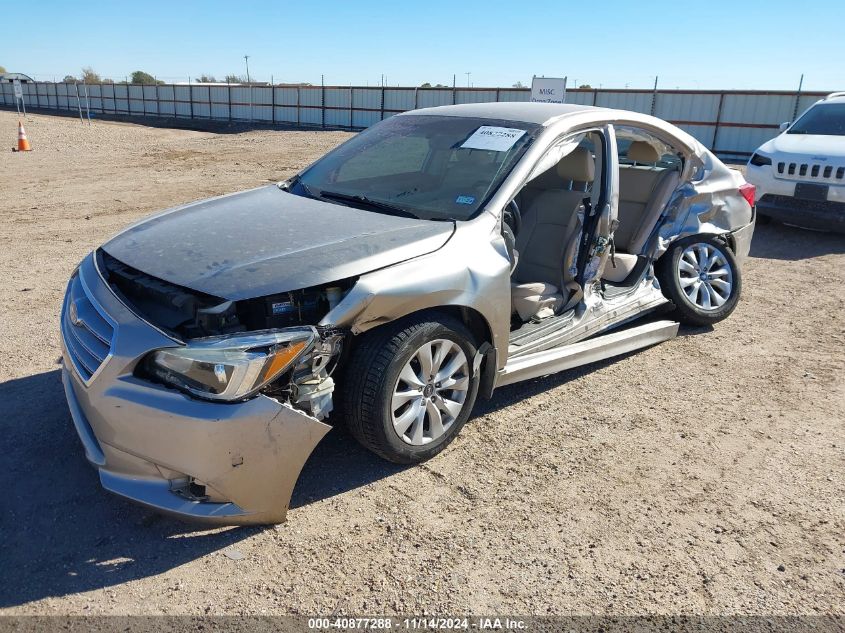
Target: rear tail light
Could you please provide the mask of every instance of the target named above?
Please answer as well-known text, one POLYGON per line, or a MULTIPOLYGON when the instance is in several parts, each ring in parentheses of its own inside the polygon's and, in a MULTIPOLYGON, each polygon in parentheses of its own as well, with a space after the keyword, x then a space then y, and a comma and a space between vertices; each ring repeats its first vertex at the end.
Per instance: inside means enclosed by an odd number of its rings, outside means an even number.
POLYGON ((745 183, 739 187, 739 191, 743 198, 748 202, 751 207, 753 207, 755 203, 756 188, 753 184, 745 183))

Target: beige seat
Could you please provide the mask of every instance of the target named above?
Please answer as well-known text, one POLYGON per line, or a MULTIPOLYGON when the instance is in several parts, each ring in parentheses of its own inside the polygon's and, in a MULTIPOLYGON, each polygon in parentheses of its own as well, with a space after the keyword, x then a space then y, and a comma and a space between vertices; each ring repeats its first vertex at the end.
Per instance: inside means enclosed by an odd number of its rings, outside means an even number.
POLYGON ((553 174, 540 176, 546 184, 556 186, 535 193, 523 215, 523 225, 516 239, 517 265, 512 276, 512 308, 523 321, 550 316, 566 303, 570 292, 565 287, 570 278, 564 267, 565 254, 575 246, 575 231, 578 221, 577 210, 589 193, 583 190, 568 190, 570 184, 583 183, 582 188, 588 188, 595 178, 595 160, 587 149, 579 147, 562 159, 553 169, 553 174))
POLYGON ((636 141, 631 143, 627 152, 627 158, 634 161, 635 165, 619 165, 619 195, 618 218, 619 224, 614 234, 614 241, 616 252, 612 261, 608 260, 603 275, 605 280, 613 282, 621 282, 629 275, 636 265, 640 254, 654 226, 672 194, 679 184, 680 178, 678 170, 674 168, 659 168, 655 166, 660 157, 656 149, 649 143, 642 141, 636 141))

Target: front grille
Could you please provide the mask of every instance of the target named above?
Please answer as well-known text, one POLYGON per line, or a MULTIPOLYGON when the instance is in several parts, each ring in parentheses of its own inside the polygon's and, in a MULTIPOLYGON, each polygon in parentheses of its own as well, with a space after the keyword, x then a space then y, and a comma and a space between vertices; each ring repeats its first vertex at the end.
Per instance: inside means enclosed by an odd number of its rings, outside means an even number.
POLYGON ((75 274, 69 285, 61 319, 61 329, 69 357, 77 371, 84 380, 88 381, 103 363, 109 354, 114 331, 112 326, 93 304, 86 291, 78 274, 75 274))
POLYGON ((786 162, 782 161, 777 163, 776 168, 778 175, 782 177, 812 181, 828 182, 836 184, 845 184, 845 166, 835 166, 809 162, 786 162))

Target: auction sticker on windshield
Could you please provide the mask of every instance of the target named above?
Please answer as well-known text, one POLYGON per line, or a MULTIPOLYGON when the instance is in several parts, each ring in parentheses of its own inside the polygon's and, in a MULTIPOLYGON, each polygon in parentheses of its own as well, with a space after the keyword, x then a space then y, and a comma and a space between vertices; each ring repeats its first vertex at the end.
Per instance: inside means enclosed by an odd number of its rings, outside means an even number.
POLYGON ((507 128, 491 126, 481 126, 464 142, 461 148, 470 149, 487 150, 500 152, 509 150, 519 138, 525 134, 525 130, 507 128))

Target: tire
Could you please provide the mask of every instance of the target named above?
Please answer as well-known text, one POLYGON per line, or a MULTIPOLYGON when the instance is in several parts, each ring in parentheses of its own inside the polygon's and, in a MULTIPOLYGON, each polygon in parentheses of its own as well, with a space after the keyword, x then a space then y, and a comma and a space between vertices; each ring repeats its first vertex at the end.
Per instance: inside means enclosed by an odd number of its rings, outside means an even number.
POLYGON ((394 463, 409 464, 422 462, 442 451, 454 438, 469 417, 478 392, 479 378, 472 369, 476 348, 472 335, 462 323, 445 315, 429 313, 394 322, 364 335, 351 357, 345 372, 346 384, 343 389, 343 408, 348 429, 358 442, 376 454, 394 463), (441 380, 422 380, 423 366, 420 361, 427 362, 426 349, 430 350, 431 367, 439 366, 441 380), (445 374, 455 368, 454 374, 445 374))
POLYGON ((728 317, 736 307, 740 297, 742 284, 741 273, 734 254, 724 243, 710 235, 693 235, 675 242, 657 263, 656 274, 664 294, 675 306, 678 320, 688 325, 704 326, 716 323, 728 317))

